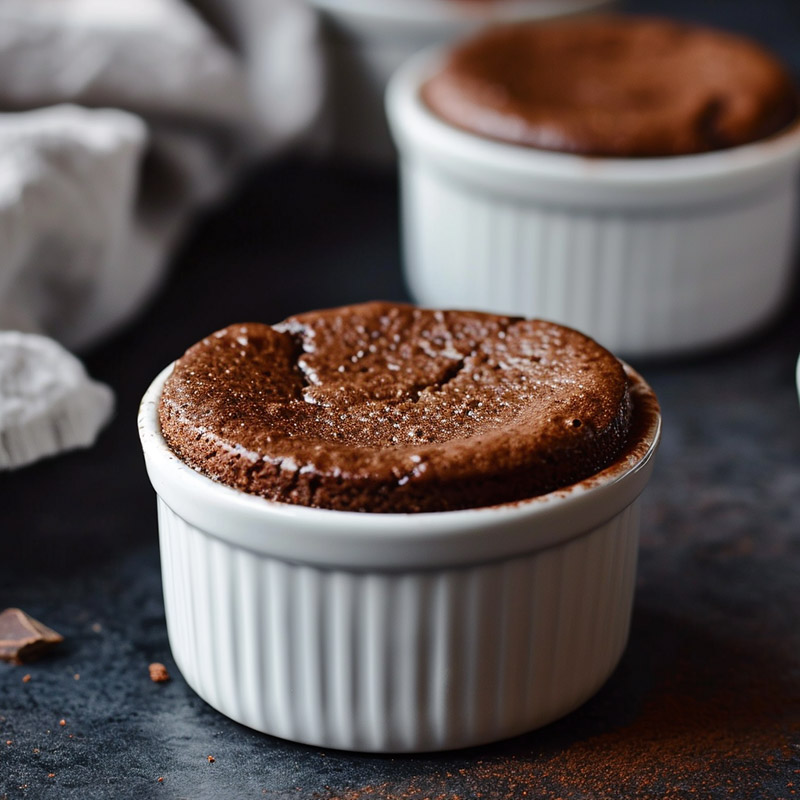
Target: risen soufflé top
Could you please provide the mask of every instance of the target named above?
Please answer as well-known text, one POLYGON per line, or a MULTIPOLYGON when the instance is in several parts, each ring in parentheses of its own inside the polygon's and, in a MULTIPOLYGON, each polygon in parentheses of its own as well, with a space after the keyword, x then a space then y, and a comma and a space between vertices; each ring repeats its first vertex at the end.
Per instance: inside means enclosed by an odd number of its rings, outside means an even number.
POLYGON ((423 99, 432 111, 449 123, 484 137, 536 148, 594 156, 625 157, 657 157, 715 151, 767 138, 789 125, 798 115, 797 89, 786 69, 768 51, 749 39, 729 33, 662 19, 610 15, 542 23, 524 23, 494 28, 455 48, 442 69, 423 86, 423 99))
POLYGON ((216 481, 275 501, 334 510, 405 513, 455 510, 521 500, 573 484, 609 466, 624 449, 632 415, 627 373, 616 358, 592 340, 575 331, 552 323, 472 312, 423 310, 412 306, 376 302, 296 315, 276 325, 253 323, 232 325, 203 339, 178 360, 163 389, 159 410, 162 432, 169 446, 185 463, 216 481))

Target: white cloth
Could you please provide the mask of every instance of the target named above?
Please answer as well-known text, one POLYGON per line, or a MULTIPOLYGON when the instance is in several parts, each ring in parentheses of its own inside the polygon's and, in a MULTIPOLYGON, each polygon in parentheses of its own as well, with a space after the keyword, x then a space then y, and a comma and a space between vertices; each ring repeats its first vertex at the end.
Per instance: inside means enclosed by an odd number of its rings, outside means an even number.
POLYGON ((62 451, 90 445, 99 430, 110 417, 113 405, 113 395, 109 388, 89 379, 81 363, 53 340, 38 335, 6 331, 0 333, 0 470, 21 466, 62 451))
POLYGON ((136 117, 122 111, 91 111, 72 106, 58 106, 38 111, 0 115, 0 327, 32 331, 45 331, 69 345, 83 344, 103 332, 138 303, 151 280, 155 265, 134 257, 130 249, 141 159, 147 136, 144 124, 136 117))
MULTIPOLYGON (((196 8, 184 0, 0 0, 0 231, 0 329, 50 335, 73 350, 86 347, 130 318, 159 284, 167 256, 194 209, 220 196, 237 170, 251 158, 276 151, 298 137, 312 121, 321 102, 323 79, 314 16, 300 0, 196 0, 196 8)), ((3 364, 0 360, 0 432, 3 428, 3 364)))

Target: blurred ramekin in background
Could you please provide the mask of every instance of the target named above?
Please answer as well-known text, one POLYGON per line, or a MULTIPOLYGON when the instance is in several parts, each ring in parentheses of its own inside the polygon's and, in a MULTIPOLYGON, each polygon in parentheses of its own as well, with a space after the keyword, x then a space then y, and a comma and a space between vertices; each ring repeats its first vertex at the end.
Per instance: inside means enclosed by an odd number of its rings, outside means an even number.
POLYGON ((585 332, 612 351, 631 358, 674 355, 713 347, 747 334, 771 319, 784 301, 791 276, 798 208, 798 168, 800 164, 800 123, 767 140, 717 152, 659 158, 606 158, 557 153, 489 140, 454 127, 437 117, 421 99, 420 88, 443 64, 445 53, 429 51, 412 59, 394 75, 387 93, 387 111, 401 161, 403 246, 406 278, 414 300, 435 307, 467 307, 550 319, 585 332))
POLYGON ((660 433, 660 413, 651 389, 630 370, 637 424, 628 450, 612 466, 574 486, 526 501, 466 511, 412 514, 351 513, 276 503, 215 483, 180 461, 161 437, 157 407, 169 367, 150 386, 140 408, 139 429, 149 476, 157 493, 166 617, 173 656, 188 684, 213 707, 242 724, 283 738, 324 747, 377 752, 432 751, 487 743, 537 728, 575 709, 599 689, 617 664, 627 641, 634 589, 639 528, 638 498, 650 476, 660 433))
POLYGON ((799 358, 797 366, 796 379, 798 391, 798 395, 800 396, 800 360, 799 358))
POLYGON ((327 109, 323 126, 327 140, 324 146, 335 155, 348 160, 379 164, 392 164, 395 158, 395 150, 386 124, 383 97, 388 80, 394 71, 410 57, 422 49, 452 40, 490 23, 549 18, 610 7, 615 0, 308 0, 321 13, 329 79, 327 109))

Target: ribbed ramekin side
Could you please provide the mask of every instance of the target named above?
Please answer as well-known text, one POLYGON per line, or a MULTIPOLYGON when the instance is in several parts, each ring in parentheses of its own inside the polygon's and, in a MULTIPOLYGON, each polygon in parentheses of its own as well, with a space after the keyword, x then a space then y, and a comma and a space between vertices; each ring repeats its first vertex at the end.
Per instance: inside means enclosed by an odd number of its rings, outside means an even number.
POLYGON ((320 746, 376 752, 403 752, 448 749, 493 741, 541 726, 581 704, 599 688, 616 665, 627 639, 635 576, 638 520, 635 504, 588 534, 537 553, 466 568, 405 572, 357 572, 291 563, 246 551, 187 524, 161 500, 159 511, 166 615, 173 655, 187 682, 211 705, 239 722, 273 735, 320 746))
POLYGON ((593 208, 579 200, 573 205, 502 195, 442 170, 412 152, 404 154, 402 165, 404 262, 408 283, 415 301, 433 307, 465 307, 551 319, 588 333, 610 349, 624 356, 662 355, 712 346, 743 334, 765 322, 779 308, 791 276, 797 189, 793 174, 742 196, 720 197, 717 201, 659 208, 593 208))

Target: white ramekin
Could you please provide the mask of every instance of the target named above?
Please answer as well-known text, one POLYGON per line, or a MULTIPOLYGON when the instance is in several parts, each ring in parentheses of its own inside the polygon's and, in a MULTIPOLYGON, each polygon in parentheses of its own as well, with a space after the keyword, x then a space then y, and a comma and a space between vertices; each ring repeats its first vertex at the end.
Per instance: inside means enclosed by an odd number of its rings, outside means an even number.
MULTIPOLYGON (((648 480, 660 434, 660 418, 653 402, 639 451, 575 487, 523 502, 475 510, 404 515, 339 512, 274 503, 214 482, 182 463, 163 442, 156 409, 170 367, 161 373, 144 396, 139 415, 139 429, 149 475, 157 494, 166 616, 173 657, 189 685, 212 706, 242 724, 287 739, 325 747, 374 752, 433 751, 491 742, 539 727, 577 707, 597 691, 617 664, 627 640, 635 579, 639 525, 638 498, 648 480)), ((640 392, 651 392, 636 375, 640 392)))
POLYGON ((387 112, 401 159, 402 213, 404 264, 411 293, 420 304, 436 307, 470 307, 554 320, 585 332, 616 353, 629 357, 673 355, 717 346, 760 327, 779 309, 790 285, 797 213, 800 124, 770 139, 734 149, 690 156, 645 159, 592 158, 544 151, 488 140, 447 124, 428 109, 420 97, 420 85, 442 65, 443 52, 428 52, 411 60, 394 75, 387 93, 387 112))
POLYGON ((396 157, 386 124, 383 102, 384 89, 392 73, 413 54, 427 47, 447 42, 489 23, 528 19, 539 19, 581 12, 611 5, 614 0, 497 0, 491 3, 462 0, 308 0, 320 13, 323 20, 324 42, 330 78, 328 105, 324 127, 329 138, 328 147, 334 153, 347 159, 390 164, 396 157))
POLYGON ((798 396, 800 396, 800 358, 798 361, 796 375, 796 381, 798 392, 798 396))

